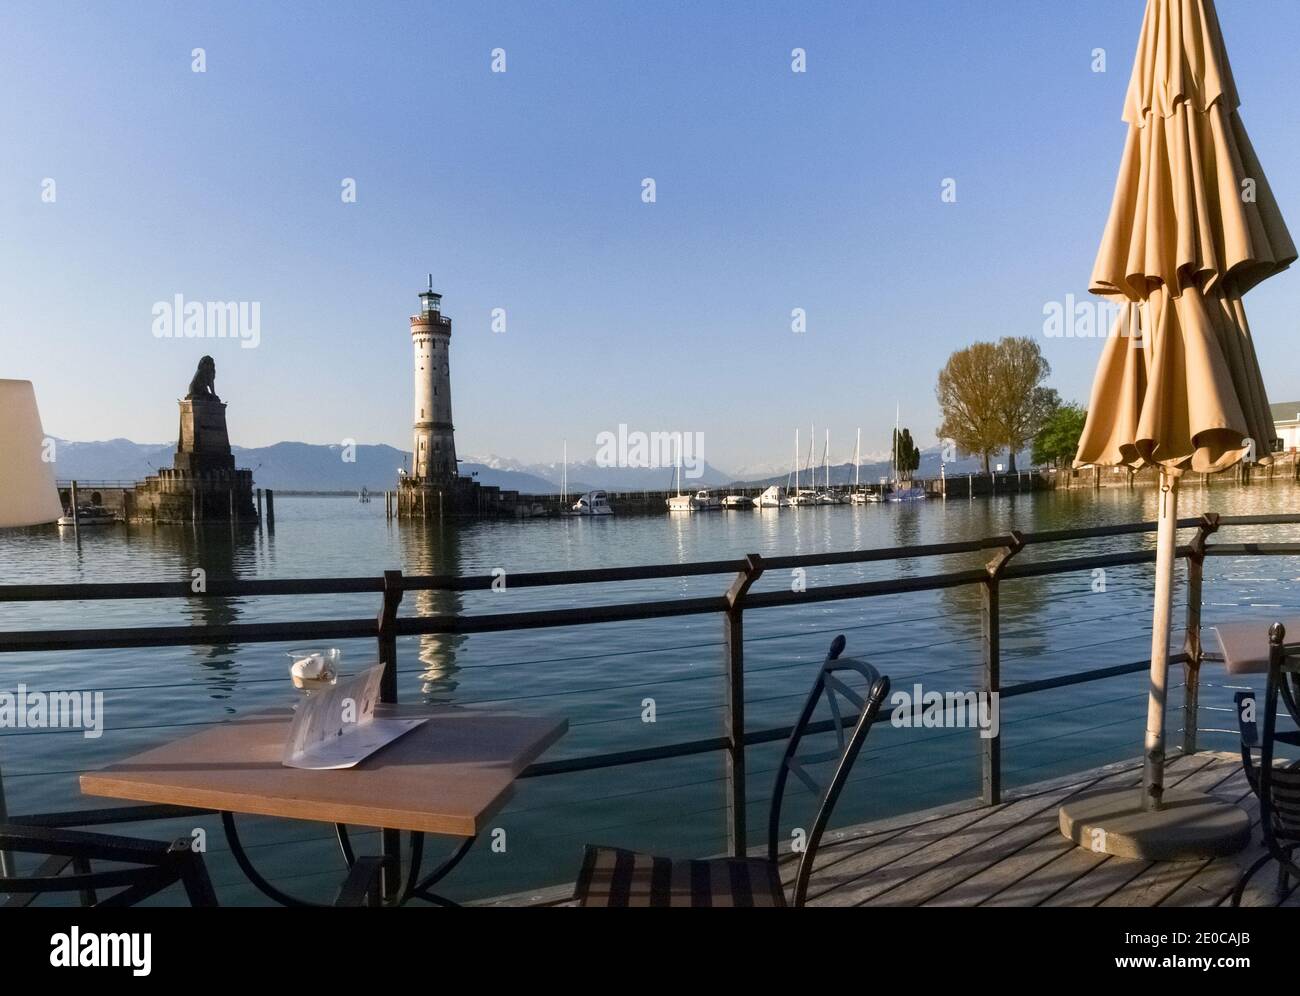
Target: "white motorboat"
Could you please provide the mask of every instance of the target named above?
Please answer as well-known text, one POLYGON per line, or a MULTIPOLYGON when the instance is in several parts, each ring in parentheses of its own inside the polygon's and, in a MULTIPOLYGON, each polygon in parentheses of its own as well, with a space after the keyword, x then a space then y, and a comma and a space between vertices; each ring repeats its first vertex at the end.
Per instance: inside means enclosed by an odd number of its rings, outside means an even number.
POLYGON ((764 490, 760 495, 751 501, 754 506, 760 508, 776 508, 789 507, 791 501, 779 486, 773 485, 764 490))
POLYGON ((730 494, 724 497, 721 502, 721 507, 725 509, 748 508, 756 504, 756 500, 743 495, 730 494))
POLYGON ((582 495, 574 504, 571 510, 572 514, 580 516, 605 516, 614 514, 605 491, 601 490, 595 490, 582 495))
POLYGON ((57 525, 60 526, 85 528, 110 525, 117 521, 115 515, 109 510, 101 506, 77 506, 75 519, 71 511, 57 519, 57 525))
POLYGON ((701 489, 693 496, 698 510, 715 510, 722 508, 722 500, 717 497, 713 492, 707 489, 701 489))

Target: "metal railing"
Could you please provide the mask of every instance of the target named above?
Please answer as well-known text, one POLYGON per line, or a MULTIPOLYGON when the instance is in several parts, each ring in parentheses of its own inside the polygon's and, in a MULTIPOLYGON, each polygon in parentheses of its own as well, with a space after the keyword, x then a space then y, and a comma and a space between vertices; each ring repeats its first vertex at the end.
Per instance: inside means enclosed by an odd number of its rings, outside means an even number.
MULTIPOLYGON (((410 635, 487 633, 717 614, 723 625, 722 671, 726 684, 722 726, 716 737, 534 763, 520 777, 542 777, 714 752, 725 752, 728 849, 738 856, 746 851, 746 748, 788 738, 790 727, 746 729, 744 623, 746 612, 770 608, 975 586, 981 591, 981 692, 1008 698, 1134 673, 1149 669, 1148 659, 1002 686, 1000 590, 1005 581, 1155 562, 1155 548, 1029 561, 1015 559, 1024 549, 1064 542, 1154 533, 1156 522, 1001 535, 974 540, 891 548, 690 563, 510 574, 510 588, 530 588, 731 574, 729 587, 720 595, 501 613, 398 615, 404 594, 412 591, 465 592, 491 590, 495 576, 408 576, 394 569, 376 577, 263 580, 207 580, 206 590, 196 594, 189 581, 0 585, 0 603, 369 594, 381 596, 375 617, 147 627, 0 631, 0 654, 103 649, 225 645, 335 639, 375 639, 385 669, 381 693, 385 703, 398 701, 397 637, 410 635), (983 567, 898 578, 827 585, 800 591, 751 591, 764 572, 956 555, 990 554, 983 567)), ((1207 556, 1300 555, 1300 542, 1209 544, 1219 528, 1300 524, 1300 514, 1222 517, 1208 514, 1179 520, 1179 527, 1197 530, 1191 543, 1178 548, 1177 557, 1187 563, 1187 601, 1183 650, 1169 660, 1186 668, 1183 751, 1196 751, 1199 666, 1206 657, 1200 639, 1202 569, 1207 556)), ((168 806, 121 806, 99 810, 24 816, 22 821, 52 826, 95 825, 168 817, 194 811, 168 806)), ((982 801, 996 805, 1002 798, 1001 730, 982 741, 982 801)), ((813 733, 832 729, 830 720, 811 726, 813 733)), ((0 779, 0 820, 3 816, 3 783, 0 779)))

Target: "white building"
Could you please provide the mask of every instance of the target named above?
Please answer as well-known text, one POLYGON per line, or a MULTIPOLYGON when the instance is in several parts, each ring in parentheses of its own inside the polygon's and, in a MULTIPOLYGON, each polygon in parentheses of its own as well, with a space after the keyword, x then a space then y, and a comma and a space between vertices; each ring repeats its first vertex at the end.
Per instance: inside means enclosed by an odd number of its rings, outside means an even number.
POLYGON ((1300 401, 1294 401, 1271 405, 1271 411, 1274 421, 1276 436, 1280 439, 1283 452, 1300 448, 1300 401))

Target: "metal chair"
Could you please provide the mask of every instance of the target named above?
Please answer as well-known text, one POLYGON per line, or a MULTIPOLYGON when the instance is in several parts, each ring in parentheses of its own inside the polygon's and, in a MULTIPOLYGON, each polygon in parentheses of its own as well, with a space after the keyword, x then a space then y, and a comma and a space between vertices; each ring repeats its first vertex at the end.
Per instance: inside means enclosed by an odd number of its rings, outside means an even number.
POLYGON ((683 861, 647 855, 619 848, 588 845, 575 891, 581 906, 804 906, 817 849, 828 821, 859 752, 889 690, 889 679, 866 662, 839 657, 847 643, 843 634, 835 638, 787 744, 777 775, 769 813, 767 858, 722 858, 683 861), (807 835, 789 903, 782 885, 778 861, 781 812, 789 774, 821 796, 816 814, 807 835), (806 734, 834 731, 838 745, 833 749, 801 756, 797 753, 806 734), (834 773, 823 789, 808 772, 805 766, 835 760, 834 773), (812 719, 823 696, 829 704, 831 719, 813 723, 812 719), (860 692, 849 685, 856 677, 864 685, 860 692))
POLYGON ((133 905, 176 883, 182 884, 192 906, 217 906, 217 901, 202 856, 192 851, 188 837, 166 842, 46 827, 0 824, 0 851, 45 855, 45 859, 29 875, 0 876, 0 893, 9 895, 3 906, 15 907, 28 906, 41 894, 79 892, 81 906, 123 907, 133 905), (92 871, 91 860, 125 866, 92 871), (100 899, 100 893, 117 890, 100 899))
POLYGON ((1231 906, 1239 906, 1249 880, 1270 861, 1277 861, 1279 892, 1285 893, 1291 875, 1300 880, 1300 868, 1292 854, 1300 844, 1300 760, 1282 768, 1274 764, 1274 753, 1277 742, 1300 747, 1300 731, 1280 731, 1276 729, 1279 697, 1294 717, 1294 701, 1287 683, 1296 677, 1297 659, 1290 658, 1284 645, 1285 629, 1276 622, 1270 629, 1270 658, 1264 705, 1262 738, 1259 732, 1254 691, 1239 692, 1234 695, 1241 739, 1242 762, 1249 784, 1259 799, 1263 842, 1267 851, 1242 874, 1231 896, 1231 906), (1255 750, 1259 753, 1258 763, 1253 759, 1255 750))

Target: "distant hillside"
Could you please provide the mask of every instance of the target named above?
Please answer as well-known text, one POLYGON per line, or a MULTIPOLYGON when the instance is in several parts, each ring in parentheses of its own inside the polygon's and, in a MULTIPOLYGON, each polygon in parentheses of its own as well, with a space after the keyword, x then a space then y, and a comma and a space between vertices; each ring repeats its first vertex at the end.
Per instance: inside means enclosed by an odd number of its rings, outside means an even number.
MULTIPOLYGON (((259 448, 232 447, 238 466, 253 469, 256 486, 284 491, 355 491, 365 487, 378 492, 395 487, 399 468, 409 466, 410 454, 386 445, 356 445, 352 461, 345 461, 343 446, 282 442, 259 448)), ((60 480, 135 481, 171 464, 175 443, 139 444, 122 438, 97 442, 56 441, 56 475, 60 480)), ((460 463, 461 476, 473 476, 479 483, 530 494, 557 494, 565 472, 562 464, 533 464, 492 456, 481 459, 469 458, 460 463)), ((568 465, 568 493, 577 494, 596 488, 608 490, 668 490, 674 486, 674 468, 601 467, 590 461, 568 465)), ((786 485, 785 473, 741 483, 705 462, 698 478, 683 477, 682 490, 723 487, 733 483, 786 485)), ((860 478, 863 484, 874 484, 890 474, 888 461, 862 464, 860 478)), ((918 478, 938 477, 940 453, 938 447, 923 451, 918 478)), ((852 484, 855 469, 849 462, 830 467, 831 484, 852 484)), ((947 475, 955 477, 980 470, 976 459, 964 459, 947 465, 947 475)), ((825 481, 824 471, 818 467, 817 484, 825 481)), ((1029 467, 1027 456, 1022 456, 1021 467, 1029 467)))
MULTIPOLYGON (((410 454, 386 445, 356 445, 353 462, 345 461, 342 446, 283 442, 263 448, 232 447, 238 466, 253 469, 256 486, 285 491, 354 491, 364 487, 376 492, 395 487, 399 468, 409 465, 410 454)), ((161 467, 171 467, 175 444, 138 444, 122 438, 97 442, 56 441, 56 475, 60 480, 137 481, 161 467)), ((475 475, 480 483, 531 493, 542 494, 558 491, 559 487, 536 475, 464 462, 460 466, 462 475, 475 475)))
MULTIPOLYGON (((936 479, 940 476, 941 450, 937 446, 922 451, 919 468, 915 473, 916 479, 936 479)), ((860 465, 859 479, 862 484, 879 484, 882 478, 888 478, 892 472, 888 459, 860 465)), ((944 471, 949 478, 981 473, 981 461, 977 458, 962 458, 946 464, 944 471)), ((852 484, 854 479, 854 467, 851 463, 831 464, 830 479, 832 485, 852 484)), ((747 482, 751 484, 776 484, 785 486, 789 471, 756 481, 747 482)), ((1031 466, 1028 452, 1018 455, 1018 466, 1025 471, 1031 466)), ((990 464, 994 469, 1000 463, 1006 466, 1006 454, 995 455, 990 464)), ((824 484, 826 471, 820 466, 816 468, 816 485, 824 484)), ((808 478, 801 465, 801 481, 808 486, 808 478)))
MULTIPOLYGON (((410 453, 385 445, 356 445, 351 462, 345 461, 343 446, 282 442, 265 447, 250 448, 231 446, 238 466, 253 469, 256 486, 278 490, 326 491, 385 490, 395 487, 399 468, 409 467, 410 453)), ((56 475, 60 480, 135 481, 172 464, 175 443, 139 444, 123 439, 93 442, 56 441, 56 475)), ((489 456, 485 461, 468 458, 459 464, 461 476, 472 476, 481 484, 532 494, 551 494, 560 492, 564 469, 561 464, 534 465, 489 456)), ((611 490, 660 490, 672 487, 672 468, 603 468, 589 462, 569 464, 568 491, 575 494, 596 488, 611 490)), ((683 477, 683 488, 714 486, 729 482, 728 477, 705 463, 702 477, 692 480, 683 477)))

